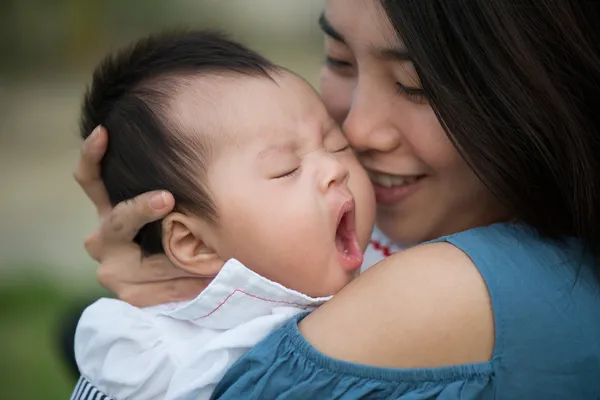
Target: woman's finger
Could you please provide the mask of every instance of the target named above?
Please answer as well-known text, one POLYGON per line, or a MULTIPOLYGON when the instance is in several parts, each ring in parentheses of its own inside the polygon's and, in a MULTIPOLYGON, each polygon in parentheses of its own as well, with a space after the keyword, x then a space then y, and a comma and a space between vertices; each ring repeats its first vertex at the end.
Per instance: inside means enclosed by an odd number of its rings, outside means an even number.
POLYGON ((131 263, 115 257, 114 261, 110 260, 103 260, 97 270, 97 277, 102 286, 114 292, 117 292, 117 286, 142 284, 153 282, 166 281, 181 278, 199 277, 183 269, 174 267, 165 254, 159 254, 147 257, 141 257, 139 250, 132 258, 131 263))
POLYGON ((137 234, 140 228, 148 223, 155 221, 162 218, 172 211, 174 204, 174 198, 169 192, 161 191, 154 191, 142 194, 131 200, 122 202, 118 204, 111 210, 109 215, 103 220, 102 227, 102 237, 107 242, 131 242, 137 234))
POLYGON ((84 142, 82 146, 82 150, 75 170, 73 174, 75 179, 83 189, 87 195, 95 205, 99 215, 104 215, 109 212, 112 207, 104 184, 101 177, 101 169, 100 164, 106 150, 108 141, 108 135, 106 129, 99 125, 84 142))
POLYGON ((99 227, 90 234, 86 238, 84 242, 84 246, 87 253, 96 261, 101 262, 101 248, 100 231, 99 227))
POLYGON ((152 282, 141 285, 132 285, 122 290, 118 294, 120 299, 134 306, 141 307, 156 306, 154 305, 183 301, 193 299, 207 286, 208 282, 206 278, 180 278, 167 281, 152 282))
POLYGON ((182 278, 199 278, 199 276, 187 271, 184 269, 175 267, 165 254, 159 254, 147 257, 144 257, 139 265, 140 270, 138 273, 134 273, 132 277, 132 282, 138 282, 142 281, 138 277, 144 277, 144 282, 152 282, 167 281, 182 278))

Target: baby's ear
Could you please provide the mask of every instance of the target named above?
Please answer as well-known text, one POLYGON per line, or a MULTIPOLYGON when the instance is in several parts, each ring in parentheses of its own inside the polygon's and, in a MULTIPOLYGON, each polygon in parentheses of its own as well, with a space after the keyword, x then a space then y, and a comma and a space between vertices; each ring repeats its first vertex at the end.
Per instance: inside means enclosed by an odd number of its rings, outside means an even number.
POLYGON ((177 267, 197 275, 208 277, 212 277, 216 276, 223 266, 224 262, 216 252, 216 251, 207 245, 204 239, 209 233, 210 228, 207 223, 194 216, 189 216, 179 212, 173 212, 165 217, 162 222, 163 246, 165 253, 173 264, 177 267))

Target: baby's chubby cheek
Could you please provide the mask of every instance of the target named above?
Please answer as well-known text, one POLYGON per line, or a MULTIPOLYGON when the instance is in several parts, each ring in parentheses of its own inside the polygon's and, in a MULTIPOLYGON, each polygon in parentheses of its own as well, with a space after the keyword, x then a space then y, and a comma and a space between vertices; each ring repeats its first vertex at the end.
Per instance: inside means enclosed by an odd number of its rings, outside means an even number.
POLYGON ((368 244, 374 225, 376 210, 375 196, 371 182, 366 173, 359 165, 351 170, 348 186, 354 197, 356 206, 356 231, 358 242, 363 253, 368 244))

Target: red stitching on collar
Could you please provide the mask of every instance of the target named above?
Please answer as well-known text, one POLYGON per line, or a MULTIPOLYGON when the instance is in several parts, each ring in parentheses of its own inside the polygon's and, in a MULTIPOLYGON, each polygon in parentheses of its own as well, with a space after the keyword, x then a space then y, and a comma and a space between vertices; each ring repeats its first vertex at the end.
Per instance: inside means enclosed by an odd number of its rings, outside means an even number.
POLYGON ((386 257, 390 256, 393 253, 389 247, 387 246, 382 245, 379 241, 375 240, 370 240, 370 244, 372 245, 374 249, 380 251, 386 257))
POLYGON ((305 305, 297 303, 280 300, 275 300, 263 298, 246 292, 240 289, 236 289, 228 295, 217 307, 207 314, 201 317, 196 318, 199 319, 205 318, 216 312, 220 308, 237 292, 244 294, 252 298, 268 302, 275 303, 297 306, 304 309, 312 306, 308 305, 305 305))

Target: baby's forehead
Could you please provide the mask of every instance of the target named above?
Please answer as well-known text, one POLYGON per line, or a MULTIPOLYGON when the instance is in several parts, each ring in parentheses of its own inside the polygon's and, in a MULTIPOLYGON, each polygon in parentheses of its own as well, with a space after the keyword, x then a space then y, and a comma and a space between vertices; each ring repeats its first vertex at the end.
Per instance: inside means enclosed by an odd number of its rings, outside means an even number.
POLYGON ((262 135, 272 136, 283 130, 291 129, 300 122, 309 118, 316 119, 328 117, 320 99, 312 87, 301 78, 282 69, 269 77, 249 75, 237 73, 191 74, 180 77, 168 106, 169 119, 182 134, 193 140, 209 141, 215 146, 226 143, 243 143, 262 135))

